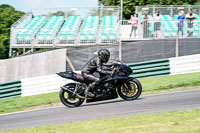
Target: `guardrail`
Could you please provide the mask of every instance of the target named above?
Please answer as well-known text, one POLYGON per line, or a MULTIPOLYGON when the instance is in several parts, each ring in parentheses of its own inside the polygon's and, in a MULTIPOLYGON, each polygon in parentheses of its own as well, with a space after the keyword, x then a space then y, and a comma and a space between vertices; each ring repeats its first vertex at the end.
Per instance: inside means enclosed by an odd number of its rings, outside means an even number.
POLYGON ((21 96, 23 97, 24 96, 29 96, 33 95, 42 94, 46 93, 55 92, 59 91, 60 87, 61 86, 67 83, 72 80, 67 80, 58 76, 59 75, 54 74, 52 75, 36 77, 32 78, 24 79, 20 80, 22 81, 22 88, 21 86, 22 92, 21 96))
POLYGON ((200 72, 200 54, 196 54, 198 55, 192 55, 184 56, 180 57, 172 58, 169 59, 170 69, 170 74, 173 75, 186 73, 199 72, 200 72))
MULTIPOLYGON (((200 54, 196 54, 198 55, 191 55, 185 56, 166 59, 164 59, 154 60, 128 64, 128 66, 130 66, 133 71, 133 73, 131 77, 139 78, 155 76, 168 75, 182 74, 185 73, 200 72, 200 54)), ((76 82, 74 81, 62 78, 55 74, 51 75, 43 76, 33 78, 23 79, 20 81, 16 81, 5 83, 1 83, 0 86, 0 100, 6 99, 8 98, 24 96, 28 96, 47 93, 60 91, 59 90, 60 86, 72 82, 76 82)))
POLYGON ((14 81, 12 82, 0 83, 0 100, 7 99, 7 98, 20 97, 21 95, 21 81, 14 81))
POLYGON ((170 73, 169 59, 161 59, 159 60, 146 61, 144 62, 134 63, 128 64, 129 68, 130 66, 133 71, 133 75, 132 73, 131 77, 139 78, 152 76, 165 75, 169 75, 170 73))
POLYGON ((133 77, 138 78, 154 76, 165 75, 174 75, 179 74, 196 72, 200 72, 200 54, 196 54, 198 55, 191 55, 179 57, 172 58, 166 59, 154 60, 128 64, 128 66, 130 66, 133 71, 133 74, 130 76, 133 77))

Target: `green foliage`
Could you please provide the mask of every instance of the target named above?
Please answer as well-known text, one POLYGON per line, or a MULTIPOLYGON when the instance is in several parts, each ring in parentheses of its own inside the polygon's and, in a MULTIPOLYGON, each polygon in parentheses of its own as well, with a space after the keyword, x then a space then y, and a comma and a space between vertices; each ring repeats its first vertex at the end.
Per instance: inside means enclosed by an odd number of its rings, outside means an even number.
MULTIPOLYGON (((131 14, 133 14, 135 11, 135 6, 153 5, 191 5, 195 4, 198 0, 180 0, 182 1, 178 0, 123 0, 123 15, 124 19, 129 19, 131 14)), ((103 4, 105 6, 120 6, 120 0, 99 0, 99 3, 103 4)))
POLYGON ((64 16, 66 14, 62 11, 58 11, 58 12, 50 14, 50 16, 64 16))
POLYGON ((24 13, 20 11, 16 11, 13 7, 5 4, 1 4, 3 5, 0 5, 0 59, 3 59, 8 58, 9 49, 10 39, 10 28, 13 23, 17 21, 20 17, 24 15, 24 13))
POLYGON ((195 5, 200 5, 200 0, 197 0, 195 3, 195 5))

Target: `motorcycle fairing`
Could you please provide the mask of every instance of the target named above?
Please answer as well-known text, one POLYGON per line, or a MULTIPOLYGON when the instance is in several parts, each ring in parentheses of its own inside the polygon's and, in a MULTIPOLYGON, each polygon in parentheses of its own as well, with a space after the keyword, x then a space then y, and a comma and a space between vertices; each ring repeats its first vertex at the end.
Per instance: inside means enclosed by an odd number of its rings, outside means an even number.
POLYGON ((96 97, 91 99, 87 99, 86 102, 87 103, 99 101, 109 100, 118 98, 118 94, 117 94, 116 90, 115 90, 110 93, 112 94, 103 95, 105 96, 96 97))
POLYGON ((62 77, 67 79, 71 79, 78 82, 85 83, 86 82, 82 76, 83 75, 75 73, 72 71, 68 71, 64 72, 61 72, 57 73, 58 75, 62 77))
POLYGON ((115 80, 126 80, 130 77, 124 76, 118 76, 120 75, 116 76, 106 79, 104 82, 109 82, 115 80))

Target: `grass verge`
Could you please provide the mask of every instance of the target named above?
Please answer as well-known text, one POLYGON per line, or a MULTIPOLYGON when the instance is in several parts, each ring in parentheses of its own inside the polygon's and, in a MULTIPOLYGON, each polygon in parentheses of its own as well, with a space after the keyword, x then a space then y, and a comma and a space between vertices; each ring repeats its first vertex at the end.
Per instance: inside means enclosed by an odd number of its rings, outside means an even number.
POLYGON ((25 110, 28 108, 35 106, 51 104, 56 103, 60 101, 59 98, 58 92, 53 93, 43 94, 38 95, 23 97, 13 98, 5 100, 0 101, 0 114, 5 113, 20 111, 25 110))
MULTIPOLYGON (((182 87, 193 86, 200 86, 200 72, 196 73, 185 74, 175 75, 172 76, 172 75, 156 77, 147 78, 139 79, 142 84, 143 88, 143 93, 146 94, 153 94, 163 92, 167 92, 164 90, 169 90, 169 89, 173 90, 172 88, 182 87)), ((44 105, 46 106, 50 106, 53 104, 60 102, 58 92, 53 93, 45 94, 44 94, 26 97, 22 97, 9 99, 1 101, 0 102, 0 114, 12 112, 25 110, 30 109, 28 110, 32 109, 32 107, 44 105)), ((191 87, 194 88, 200 88, 200 87, 191 87)), ((180 91, 183 88, 179 88, 180 91)), ((192 88, 190 87, 189 87, 190 89, 192 88)))
POLYGON ((163 76, 148 78, 144 78, 140 79, 140 81, 142 84, 143 88, 143 92, 147 91, 151 91, 162 90, 174 88, 180 87, 193 86, 200 86, 200 72, 196 73, 183 74, 175 75, 171 75, 163 76))
POLYGON ((150 114, 133 116, 116 118, 109 118, 90 121, 80 122, 61 125, 53 126, 48 126, 31 128, 15 130, 0 131, 0 133, 33 133, 35 132, 40 133, 62 133, 60 132, 69 133, 123 133, 121 132, 128 133, 178 133, 176 132, 185 133, 199 133, 200 131, 200 109, 195 109, 197 110, 189 111, 175 111, 167 113, 157 114, 150 114))

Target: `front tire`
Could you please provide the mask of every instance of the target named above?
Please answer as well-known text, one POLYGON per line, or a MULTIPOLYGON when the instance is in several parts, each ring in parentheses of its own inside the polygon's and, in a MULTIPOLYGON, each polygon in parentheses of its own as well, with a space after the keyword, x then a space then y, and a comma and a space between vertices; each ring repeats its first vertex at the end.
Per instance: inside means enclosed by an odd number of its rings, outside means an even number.
MULTIPOLYGON (((84 99, 80 98, 78 98, 70 93, 63 89, 61 89, 60 92, 59 96, 62 103, 66 106, 72 108, 80 106, 84 101, 84 99)), ((73 91, 74 90, 75 90, 76 85, 75 83, 71 83, 64 86, 67 88, 68 88, 73 91)))
POLYGON ((127 80, 122 86, 117 89, 118 91, 119 96, 123 99, 129 101, 137 99, 141 94, 142 92, 142 86, 140 82, 136 79, 132 78, 131 78, 127 80))

